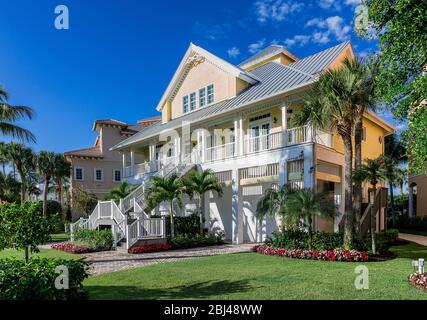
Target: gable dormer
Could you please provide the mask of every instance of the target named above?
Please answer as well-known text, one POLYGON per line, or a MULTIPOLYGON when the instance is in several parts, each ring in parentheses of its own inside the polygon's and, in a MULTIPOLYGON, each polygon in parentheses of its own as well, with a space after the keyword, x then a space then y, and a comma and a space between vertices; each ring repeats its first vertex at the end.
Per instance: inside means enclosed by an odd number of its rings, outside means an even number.
POLYGON ((247 71, 253 70, 265 64, 270 62, 274 62, 286 65, 299 61, 300 59, 282 46, 278 45, 270 45, 244 61, 239 64, 239 67, 247 71))
POLYGON ((162 123, 166 122, 198 109, 208 107, 220 101, 232 98, 248 87, 258 82, 258 79, 253 75, 237 67, 214 55, 200 47, 191 43, 188 49, 156 109, 162 112, 162 123))

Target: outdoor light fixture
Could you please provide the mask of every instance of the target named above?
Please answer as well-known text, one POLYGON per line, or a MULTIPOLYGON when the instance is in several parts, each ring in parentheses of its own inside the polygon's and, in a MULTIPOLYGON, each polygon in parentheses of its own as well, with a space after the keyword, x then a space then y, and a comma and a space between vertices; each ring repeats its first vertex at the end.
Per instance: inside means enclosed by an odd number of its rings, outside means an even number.
POLYGON ((412 261, 412 265, 414 268, 418 267, 418 273, 420 273, 420 274, 424 273, 424 259, 420 258, 421 259, 415 260, 412 261))

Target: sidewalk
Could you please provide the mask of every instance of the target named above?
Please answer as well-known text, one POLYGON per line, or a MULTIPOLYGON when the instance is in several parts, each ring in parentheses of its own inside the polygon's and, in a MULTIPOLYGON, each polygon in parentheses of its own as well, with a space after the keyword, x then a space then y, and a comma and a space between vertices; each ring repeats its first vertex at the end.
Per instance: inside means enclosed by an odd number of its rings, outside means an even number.
POLYGON ((399 233, 399 238, 404 240, 409 241, 425 246, 427 246, 427 236, 416 235, 403 233, 399 233))

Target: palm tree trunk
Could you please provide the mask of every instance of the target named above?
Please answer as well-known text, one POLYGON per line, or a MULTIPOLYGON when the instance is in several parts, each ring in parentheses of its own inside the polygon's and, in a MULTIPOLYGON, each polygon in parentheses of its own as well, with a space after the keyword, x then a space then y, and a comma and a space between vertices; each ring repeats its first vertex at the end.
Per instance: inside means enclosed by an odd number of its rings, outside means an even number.
POLYGON ((354 230, 354 224, 352 202, 352 145, 351 136, 346 134, 342 135, 344 143, 345 151, 345 159, 344 180, 345 178, 344 193, 345 197, 344 202, 344 248, 349 249, 353 246, 354 230))
POLYGON ((59 194, 58 197, 59 202, 61 205, 62 208, 63 204, 63 185, 61 177, 58 181, 59 194))
POLYGON ((390 195, 391 212, 392 214, 392 224, 394 228, 396 225, 396 215, 394 209, 394 196, 393 185, 393 181, 389 181, 390 195))
POLYGON ((46 217, 47 215, 47 197, 49 185, 49 177, 47 176, 45 176, 44 186, 43 197, 43 216, 46 217))
POLYGON ((28 246, 25 246, 24 252, 25 258, 25 263, 28 263, 29 261, 29 250, 28 246))
POLYGON ((371 224, 371 232, 372 250, 373 254, 376 254, 376 220, 375 203, 376 189, 376 185, 373 185, 373 196, 372 194, 373 199, 371 202, 371 210, 370 215, 371 221, 370 226, 371 224))
MULTIPOLYGON (((354 228, 356 237, 359 239, 361 238, 360 227, 360 220, 362 212, 361 213, 362 203, 362 181, 356 181, 354 185, 354 201, 353 205, 354 215, 355 221, 354 219, 355 224, 354 228)), ((358 117, 355 127, 355 168, 356 170, 361 166, 362 162, 362 136, 363 130, 362 117, 358 117)))
POLYGON ((173 200, 171 200, 170 203, 170 219, 171 235, 172 240, 175 236, 174 224, 173 209, 173 200))
POLYGON ((200 227, 200 234, 203 235, 203 226, 204 208, 204 194, 200 194, 199 197, 199 209, 200 227))
POLYGON ((20 176, 21 184, 20 188, 21 190, 21 204, 23 204, 25 200, 25 192, 26 188, 25 184, 26 182, 26 178, 24 172, 23 173, 22 168, 19 167, 18 170, 20 176))

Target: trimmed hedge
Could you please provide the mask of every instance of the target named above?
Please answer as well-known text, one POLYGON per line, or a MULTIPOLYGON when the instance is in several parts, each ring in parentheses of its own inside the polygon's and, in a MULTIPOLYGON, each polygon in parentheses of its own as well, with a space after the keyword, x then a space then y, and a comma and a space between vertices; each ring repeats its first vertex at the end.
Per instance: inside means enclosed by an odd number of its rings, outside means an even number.
POLYGON ((399 217, 397 223, 397 228, 400 229, 412 230, 421 231, 427 231, 427 216, 421 217, 417 216, 417 217, 410 218, 405 215, 399 217))
MULTIPOLYGON (((198 215, 197 214, 193 214, 188 216, 182 217, 174 217, 174 221, 175 235, 195 235, 199 233, 200 233, 200 219, 198 215)), ((171 232, 170 224, 170 220, 169 217, 165 217, 166 225, 166 232, 167 236, 170 236, 171 232)))
POLYGON ((204 235, 196 234, 191 236, 187 235, 176 235, 174 239, 168 238, 168 244, 172 246, 175 249, 189 248, 196 247, 201 247, 205 246, 216 245, 224 243, 224 233, 215 234, 209 233, 204 235))
POLYGON ((93 230, 78 228, 74 234, 74 242, 87 245, 91 248, 92 251, 107 251, 112 249, 114 242, 113 236, 111 230, 106 229, 104 230, 93 230))
MULTIPOLYGON (((290 229, 292 230, 273 231, 273 237, 266 240, 265 244, 271 247, 293 249, 299 249, 308 250, 308 234, 301 230, 290 229)), ((333 250, 342 247, 343 243, 343 235, 339 233, 331 233, 323 232, 317 231, 319 232, 313 232, 312 247, 313 250, 333 250)))
POLYGON ((83 287, 82 283, 88 276, 87 270, 89 265, 81 260, 70 260, 39 258, 31 258, 27 264, 23 260, 9 259, 0 260, 0 300, 69 300, 84 299, 87 297, 83 287), (56 266, 65 266, 68 268, 69 290, 64 290, 56 289, 55 285, 55 281, 60 274, 55 272, 56 266))

